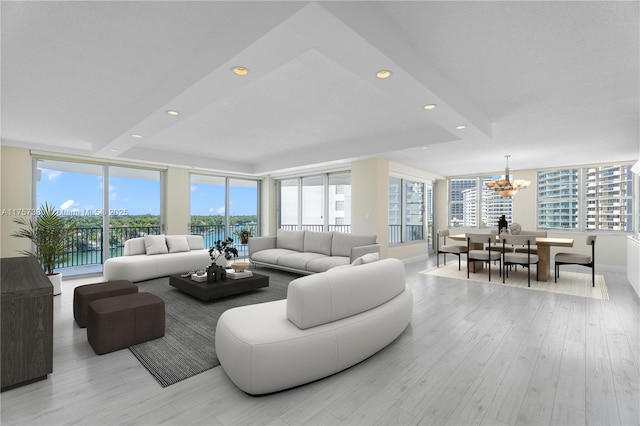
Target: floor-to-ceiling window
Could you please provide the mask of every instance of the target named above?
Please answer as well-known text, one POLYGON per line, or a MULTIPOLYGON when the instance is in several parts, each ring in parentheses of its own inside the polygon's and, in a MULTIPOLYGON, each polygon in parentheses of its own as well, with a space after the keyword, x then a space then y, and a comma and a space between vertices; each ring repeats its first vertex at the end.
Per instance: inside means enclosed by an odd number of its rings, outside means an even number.
POLYGON ((302 229, 316 231, 323 231, 325 218, 325 190, 324 175, 318 176, 302 177, 302 184, 301 204, 302 208, 302 221, 301 225, 302 229))
POLYGON ((390 176, 389 178, 388 201, 388 217, 389 235, 388 234, 389 244, 394 244, 402 242, 402 182, 402 178, 390 176))
POLYGON ((300 179, 296 178, 291 179, 285 179, 278 181, 278 201, 279 223, 279 227, 283 229, 293 230, 298 229, 298 225, 300 216, 299 211, 300 204, 299 200, 300 184, 300 179))
POLYGON ((35 186, 35 202, 38 207, 46 202, 57 207, 63 216, 75 222, 77 227, 74 236, 72 250, 68 255, 65 263, 56 267, 62 268, 66 275, 101 272, 103 260, 109 257, 121 256, 126 239, 149 234, 160 234, 162 229, 161 212, 161 170, 114 165, 45 158, 34 158, 35 186))
MULTIPOLYGON (((249 229, 253 235, 259 235, 259 181, 254 179, 245 179, 199 174, 193 173, 191 177, 190 193, 191 205, 190 233, 203 235, 206 247, 212 247, 217 240, 223 240, 229 237, 234 239, 234 244, 239 244, 239 239, 234 231, 249 229)), ((242 251, 246 247, 240 247, 242 251)))
POLYGON ((258 219, 259 193, 259 182, 255 180, 238 179, 233 178, 228 180, 229 204, 229 213, 228 217, 229 225, 229 235, 234 239, 234 243, 239 251, 239 255, 244 257, 248 256, 248 246, 241 245, 240 234, 243 230, 248 231, 250 236, 258 235, 259 227, 258 219))
POLYGON ((108 171, 109 183, 108 188, 109 210, 109 246, 118 252, 110 254, 120 256, 124 246, 124 242, 128 239, 150 234, 157 234, 162 232, 161 214, 161 173, 156 170, 137 169, 118 166, 109 166, 108 171))
POLYGON ((415 241, 424 239, 424 219, 425 189, 425 185, 421 182, 407 180, 405 183, 406 224, 405 229, 405 241, 415 241))
MULTIPOLYGON (((425 233, 425 225, 429 230, 429 214, 428 207, 432 205, 432 192, 429 184, 411 179, 404 179, 400 177, 390 176, 388 190, 388 210, 389 244, 396 244, 426 240, 429 244, 429 235, 425 233)), ((430 222, 432 227, 433 214, 431 210, 430 222)))
POLYGON ((338 172, 325 174, 282 179, 277 181, 278 187, 278 219, 280 228, 293 230, 298 229, 317 231, 329 231, 350 232, 351 226, 351 185, 349 172, 338 172))
POLYGON ((328 184, 327 189, 328 193, 327 214, 328 218, 327 223, 329 231, 349 232, 351 223, 351 177, 350 173, 337 173, 328 175, 328 184))

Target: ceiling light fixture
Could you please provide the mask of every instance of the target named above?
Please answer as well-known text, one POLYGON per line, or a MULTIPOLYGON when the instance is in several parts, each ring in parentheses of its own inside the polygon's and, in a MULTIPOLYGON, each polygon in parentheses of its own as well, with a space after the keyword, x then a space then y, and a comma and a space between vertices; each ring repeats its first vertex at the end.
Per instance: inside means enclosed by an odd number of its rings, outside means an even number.
POLYGON ((134 138, 143 138, 143 136, 139 134, 131 134, 130 136, 134 138))
POLYGON ((173 110, 170 110, 166 111, 167 114, 173 116, 178 116, 180 113, 177 111, 173 110))
POLYGON ((461 130, 466 129, 467 126, 465 125, 459 125, 454 128, 457 130, 461 130))
POLYGON ((426 104, 428 105, 424 105, 424 109, 427 110, 432 110, 436 108, 437 106, 437 104, 426 104))
POLYGON ((392 73, 391 71, 387 70, 381 70, 376 73, 376 77, 379 79, 385 79, 390 77, 392 73))
POLYGON ((516 180, 510 181, 509 170, 508 162, 510 155, 505 155, 506 161, 505 175, 498 180, 489 182, 484 182, 486 187, 495 191, 501 196, 506 197, 511 197, 517 193, 519 189, 525 189, 530 185, 531 181, 520 180, 516 180))
POLYGON ((237 75, 240 76, 245 76, 247 75, 249 71, 248 69, 244 67, 237 66, 232 68, 232 72, 237 75))

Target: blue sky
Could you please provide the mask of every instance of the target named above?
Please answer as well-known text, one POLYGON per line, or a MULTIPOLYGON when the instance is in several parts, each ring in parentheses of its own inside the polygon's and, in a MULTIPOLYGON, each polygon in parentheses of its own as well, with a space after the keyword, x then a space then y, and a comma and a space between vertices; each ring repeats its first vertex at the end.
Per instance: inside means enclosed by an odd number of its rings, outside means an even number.
MULTIPOLYGON (((48 202, 68 214, 89 215, 102 214, 105 208, 103 201, 103 180, 101 176, 56 171, 43 169, 41 177, 37 184, 37 206, 48 202)), ((123 214, 134 215, 145 214, 160 215, 160 181, 111 177, 109 188, 109 209, 114 214, 123 214)), ((191 215, 224 215, 224 188, 220 186, 197 184, 192 184, 190 189, 192 209, 191 215)), ((256 187, 232 187, 230 197, 230 215, 249 215, 256 214, 256 187)))

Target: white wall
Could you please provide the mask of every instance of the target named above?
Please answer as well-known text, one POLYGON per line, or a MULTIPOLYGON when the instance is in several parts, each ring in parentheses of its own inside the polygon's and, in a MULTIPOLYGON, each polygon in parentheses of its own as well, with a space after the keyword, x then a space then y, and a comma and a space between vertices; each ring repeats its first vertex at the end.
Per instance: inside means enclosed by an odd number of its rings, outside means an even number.
POLYGON ((13 219, 18 216, 18 210, 22 216, 22 209, 32 209, 32 162, 29 150, 2 146, 0 150, 0 163, 1 167, 0 182, 0 209, 2 213, 0 224, 0 257, 12 257, 21 256, 18 251, 31 249, 29 240, 11 237, 11 234, 21 227, 13 223, 13 219))

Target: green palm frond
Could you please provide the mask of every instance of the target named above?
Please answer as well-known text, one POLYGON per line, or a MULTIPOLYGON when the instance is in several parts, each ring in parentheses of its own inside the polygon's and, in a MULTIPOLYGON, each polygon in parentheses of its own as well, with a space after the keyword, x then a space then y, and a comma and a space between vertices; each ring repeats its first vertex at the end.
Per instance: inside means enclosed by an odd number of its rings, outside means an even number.
POLYGON ((75 224, 71 221, 62 217, 54 206, 48 203, 44 203, 40 208, 37 215, 28 219, 24 218, 15 218, 13 222, 24 227, 11 234, 15 238, 26 238, 32 241, 35 247, 34 251, 22 250, 20 254, 31 255, 36 257, 48 275, 52 275, 54 270, 55 265, 66 261, 66 256, 72 244, 72 237, 76 228, 75 224))

